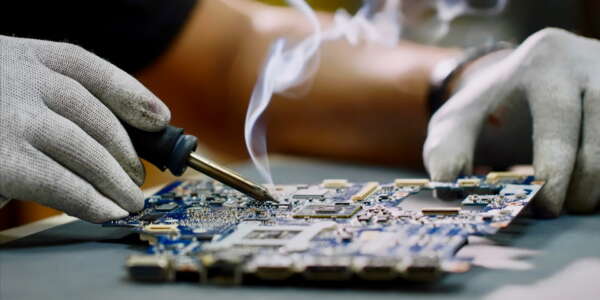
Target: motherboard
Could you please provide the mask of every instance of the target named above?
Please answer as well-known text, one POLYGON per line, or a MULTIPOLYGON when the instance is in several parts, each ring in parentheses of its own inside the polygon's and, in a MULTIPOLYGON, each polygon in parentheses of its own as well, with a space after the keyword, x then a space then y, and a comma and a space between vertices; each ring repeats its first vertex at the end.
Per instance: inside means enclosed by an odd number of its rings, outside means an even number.
POLYGON ((388 183, 370 182, 354 183, 341 179, 328 179, 318 184, 276 185, 266 186, 277 202, 258 202, 218 182, 206 179, 174 182, 146 200, 143 211, 120 220, 108 222, 103 225, 128 227, 149 243, 147 253, 132 255, 124 262, 131 278, 140 281, 192 281, 211 284, 232 284, 292 281, 299 282, 335 282, 351 280, 357 282, 426 282, 435 281, 445 274, 469 271, 470 261, 454 256, 466 243, 469 235, 491 235, 510 224, 528 204, 545 183, 531 177, 507 172, 493 172, 484 177, 465 177, 453 182, 432 182, 426 179, 398 179, 388 183))

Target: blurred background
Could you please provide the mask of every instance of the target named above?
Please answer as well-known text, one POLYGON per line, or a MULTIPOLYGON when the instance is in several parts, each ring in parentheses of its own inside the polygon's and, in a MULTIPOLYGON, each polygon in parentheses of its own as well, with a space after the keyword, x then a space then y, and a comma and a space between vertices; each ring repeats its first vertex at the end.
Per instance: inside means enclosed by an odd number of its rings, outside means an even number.
MULTIPOLYGON (((452 20, 450 31, 442 37, 433 37, 439 28, 439 21, 435 17, 436 12, 430 9, 422 9, 422 3, 427 1, 407 1, 402 2, 405 16, 402 38, 427 44, 456 47, 469 47, 489 41, 505 40, 518 43, 530 34, 547 26, 560 27, 589 36, 597 36, 600 28, 600 19, 592 16, 600 7, 600 1, 575 1, 553 0, 527 1, 509 1, 506 7, 501 13, 493 15, 465 15, 452 20)), ((13 200, 0 211, 0 230, 27 223, 61 213, 55 210, 30 202, 13 200)), ((361 0, 309 0, 308 2, 313 8, 323 11, 333 11, 342 7, 353 14, 363 5, 361 0)), ((221 151, 221 149, 206 148, 204 154, 222 163, 236 163, 246 161, 248 156, 243 152, 221 151)), ((194 119, 185 113, 185 107, 176 103, 171 106, 174 125, 185 127, 191 135, 195 133, 194 119)), ((153 166, 146 164, 147 178, 143 188, 164 184, 175 178, 161 172, 153 166)), ((483 9, 496 5, 497 0, 464 0, 474 7, 483 9)), ((260 2, 276 5, 285 5, 284 0, 261 0, 260 2)), ((161 87, 148 86, 161 97, 161 87)), ((438 0, 452 4, 460 1, 438 0)))

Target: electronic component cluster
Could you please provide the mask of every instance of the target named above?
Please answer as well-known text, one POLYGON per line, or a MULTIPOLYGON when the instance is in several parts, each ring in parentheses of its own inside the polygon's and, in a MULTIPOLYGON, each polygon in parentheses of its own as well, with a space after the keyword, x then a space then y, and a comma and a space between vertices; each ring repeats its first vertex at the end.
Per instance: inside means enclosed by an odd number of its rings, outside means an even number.
POLYGON ((467 241, 468 235, 489 235, 508 225, 527 205, 544 184, 533 177, 504 172, 495 172, 483 177, 462 178, 453 183, 431 182, 426 179, 398 179, 390 183, 367 182, 353 183, 339 179, 329 179, 314 185, 277 185, 267 187, 278 203, 261 203, 217 182, 210 180, 175 182, 146 200, 144 211, 103 225, 129 227, 150 244, 147 254, 132 255, 125 262, 131 278, 142 281, 163 281, 184 280, 204 283, 233 284, 279 281, 301 281, 326 282, 350 280, 359 282, 380 281, 434 281, 444 274, 468 271, 470 261, 458 258, 454 255, 467 241))

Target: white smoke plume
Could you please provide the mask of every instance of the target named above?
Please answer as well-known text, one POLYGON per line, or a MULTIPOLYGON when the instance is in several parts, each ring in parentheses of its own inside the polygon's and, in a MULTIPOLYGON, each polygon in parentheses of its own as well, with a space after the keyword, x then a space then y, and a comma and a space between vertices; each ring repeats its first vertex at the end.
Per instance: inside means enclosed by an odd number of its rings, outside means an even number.
POLYGON ((370 5, 366 4, 353 17, 346 10, 338 10, 334 17, 334 25, 326 31, 323 31, 315 13, 309 5, 303 0, 287 0, 288 4, 304 14, 314 29, 312 34, 296 44, 291 44, 283 37, 273 42, 261 75, 256 84, 250 100, 246 117, 245 130, 246 145, 251 158, 264 180, 268 183, 273 183, 267 155, 266 138, 266 128, 260 119, 268 106, 274 93, 281 93, 305 83, 318 67, 318 50, 324 41, 339 39, 345 39, 354 46, 362 40, 379 41, 391 46, 397 43, 399 36, 399 0, 389 0, 383 11, 369 15, 370 5))
POLYGON ((449 32, 452 21, 461 16, 494 16, 502 13, 505 9, 509 0, 404 0, 402 3, 402 11, 405 16, 403 26, 406 31, 413 30, 420 33, 420 40, 433 44, 445 37, 449 32), (433 12, 433 19, 429 16, 433 12))
POLYGON ((477 8, 472 6, 468 0, 436 0, 431 1, 437 13, 437 18, 440 22, 440 25, 434 39, 440 39, 446 35, 449 31, 451 22, 458 17, 465 15, 494 16, 504 11, 508 0, 496 0, 491 6, 483 8, 477 8))
MULTIPOLYGON (((365 0, 363 6, 353 15, 342 9, 335 12, 333 24, 329 29, 323 30, 313 9, 303 0, 285 0, 289 5, 304 15, 313 27, 313 33, 299 42, 291 43, 284 38, 279 38, 273 42, 254 89, 250 100, 245 123, 245 138, 247 150, 254 164, 266 183, 273 184, 268 157, 266 137, 266 125, 261 121, 261 117, 267 108, 273 95, 287 92, 291 89, 305 85, 318 68, 319 62, 319 50, 323 42, 341 39, 345 39, 350 45, 356 45, 364 41, 375 42, 392 47, 396 45, 402 35, 403 16, 402 11, 402 0, 365 0)), ((478 11, 467 4, 467 0, 415 0, 424 5, 433 5, 437 12, 438 19, 447 24, 459 15, 473 13, 496 13, 492 10, 478 11)), ((507 0, 498 0, 497 10, 503 10, 507 0)))

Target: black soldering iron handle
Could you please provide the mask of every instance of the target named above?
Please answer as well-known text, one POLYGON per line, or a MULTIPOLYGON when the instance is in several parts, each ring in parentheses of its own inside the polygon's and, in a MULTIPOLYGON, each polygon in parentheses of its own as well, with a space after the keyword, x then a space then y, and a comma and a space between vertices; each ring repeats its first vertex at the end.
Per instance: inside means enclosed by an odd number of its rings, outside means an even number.
POLYGON ((184 130, 170 125, 158 132, 148 132, 133 127, 127 124, 122 123, 127 132, 139 157, 143 158, 157 167, 161 170, 169 169, 172 174, 179 177, 186 170, 189 156, 197 148, 197 139, 193 136, 183 134, 184 130))

